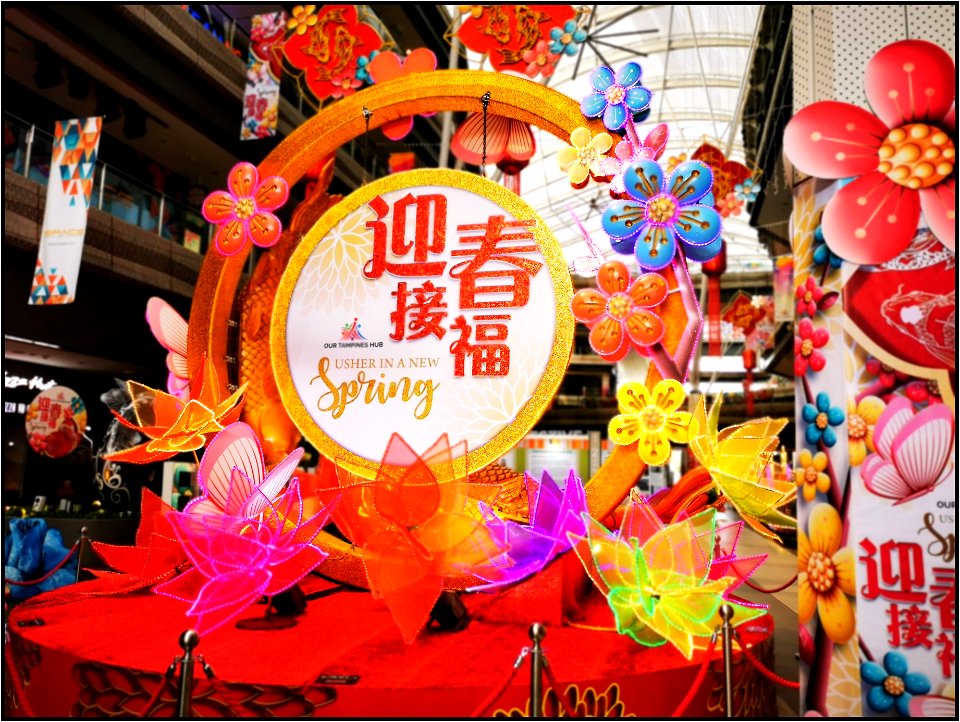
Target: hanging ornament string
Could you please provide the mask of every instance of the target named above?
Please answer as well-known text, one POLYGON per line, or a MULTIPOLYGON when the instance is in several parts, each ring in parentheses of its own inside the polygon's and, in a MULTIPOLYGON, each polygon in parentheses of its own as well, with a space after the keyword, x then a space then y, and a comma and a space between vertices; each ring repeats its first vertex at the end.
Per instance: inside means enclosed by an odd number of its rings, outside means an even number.
POLYGON ((482 146, 482 157, 480 169, 480 175, 485 178, 485 168, 487 153, 487 120, 488 106, 490 101, 491 95, 488 90, 480 99, 482 104, 483 111, 482 146))
POLYGON ((370 157, 370 146, 369 125, 373 112, 367 107, 364 105, 362 111, 365 122, 365 133, 364 142, 365 146, 364 153, 365 156, 364 161, 364 184, 367 180, 367 162, 369 159, 370 165, 369 177, 373 177, 373 161, 370 157))

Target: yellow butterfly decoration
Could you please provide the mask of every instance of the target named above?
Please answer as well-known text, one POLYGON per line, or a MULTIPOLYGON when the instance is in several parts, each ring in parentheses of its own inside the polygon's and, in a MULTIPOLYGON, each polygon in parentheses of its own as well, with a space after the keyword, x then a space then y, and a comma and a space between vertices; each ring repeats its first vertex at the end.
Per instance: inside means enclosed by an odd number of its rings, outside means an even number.
POLYGON ((766 472, 779 445, 779 433, 787 423, 787 419, 756 419, 718 431, 718 426, 722 397, 718 396, 707 415, 704 397, 700 398, 689 427, 689 445, 696 457, 709 472, 718 490, 733 506, 747 524, 761 535, 779 541, 779 537, 768 525, 790 528, 796 528, 796 520, 779 510, 796 496, 796 487, 788 480, 778 480, 775 475, 767 479, 766 472))

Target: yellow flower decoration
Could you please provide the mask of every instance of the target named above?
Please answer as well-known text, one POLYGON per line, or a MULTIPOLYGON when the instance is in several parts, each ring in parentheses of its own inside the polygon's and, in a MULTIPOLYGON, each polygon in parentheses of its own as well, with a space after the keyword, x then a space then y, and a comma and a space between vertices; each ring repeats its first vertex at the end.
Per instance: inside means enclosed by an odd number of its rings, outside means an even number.
POLYGON ((592 137, 588 128, 582 126, 575 129, 570 137, 571 145, 561 149, 557 155, 561 170, 566 171, 570 182, 575 185, 579 185, 586 181, 590 172, 599 177, 603 175, 601 164, 605 154, 612 148, 613 140, 609 134, 602 132, 592 137))
POLYGON ((824 472, 828 465, 828 456, 821 450, 814 455, 807 449, 802 449, 799 458, 799 465, 794 472, 795 483, 798 488, 802 488, 804 499, 810 503, 814 500, 817 492, 825 493, 829 490, 831 483, 829 476, 824 472))
POLYGON ((845 644, 854 636, 856 629, 854 608, 847 596, 854 596, 856 592, 855 579, 855 555, 850 547, 840 548, 843 528, 840 517, 835 508, 824 502, 813 507, 808 521, 809 537, 800 529, 798 535, 798 580, 799 620, 802 625, 809 622, 817 610, 825 633, 835 644, 845 644))
POLYGON ((292 11, 292 17, 287 20, 287 28, 299 35, 305 34, 309 28, 315 26, 319 20, 315 13, 316 9, 316 5, 307 5, 303 6, 295 6, 292 11))
POLYGON ((639 456, 647 465, 663 465, 669 460, 671 451, 670 442, 686 443, 692 414, 678 411, 685 399, 685 393, 681 384, 673 379, 666 379, 657 383, 652 392, 641 383, 628 383, 619 388, 617 395, 620 413, 611 420, 608 427, 608 438, 618 445, 627 445, 637 442, 639 456))
POLYGON ((855 403, 853 399, 849 400, 847 421, 849 441, 848 447, 851 466, 859 466, 864 460, 868 452, 876 452, 873 439, 875 426, 886 405, 881 398, 874 396, 865 396, 859 403, 855 403))
POLYGON ((680 164, 687 160, 687 153, 681 153, 676 156, 669 156, 668 161, 666 165, 665 172, 668 174, 672 173, 675 168, 680 164))

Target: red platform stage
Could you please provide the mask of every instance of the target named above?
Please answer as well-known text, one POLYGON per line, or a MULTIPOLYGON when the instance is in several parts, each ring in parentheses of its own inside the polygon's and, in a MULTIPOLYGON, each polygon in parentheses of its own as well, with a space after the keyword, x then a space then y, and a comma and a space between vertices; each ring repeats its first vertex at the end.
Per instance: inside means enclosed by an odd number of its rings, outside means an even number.
MULTIPOLYGON (((617 633, 588 628, 612 623, 601 596, 583 604, 580 625, 551 624, 552 611, 528 605, 529 621, 505 622, 524 594, 522 586, 498 595, 465 595, 472 622, 462 631, 424 630, 413 645, 405 645, 386 607, 367 592, 351 590, 310 575, 301 584, 311 600, 294 627, 264 631, 242 630, 230 623, 206 635, 197 648, 216 676, 209 681, 196 666, 193 706, 195 716, 472 717, 510 678, 520 650, 531 643, 526 632, 531 621, 546 621, 547 634, 542 646, 559 690, 544 680, 544 715, 564 715, 556 695, 562 693, 576 716, 670 717, 695 682, 705 653, 686 661, 671 645, 648 649, 617 633)), ((92 581, 39 596, 15 608, 9 616, 10 642, 7 646, 6 704, 9 715, 47 717, 172 716, 176 708, 175 683, 158 692, 173 657, 182 653, 177 641, 189 624, 184 604, 146 591, 122 596, 83 596, 92 581)), ((735 716, 770 718, 776 714, 775 692, 771 684, 736 650, 734 660, 735 716)), ((722 663, 718 648, 705 678, 684 714, 691 717, 724 717, 722 663)), ((486 712, 496 717, 529 715, 530 668, 528 660, 486 712)), ((737 629, 757 657, 769 666, 773 655, 773 622, 769 614, 737 629)), ((266 606, 254 604, 239 619, 262 617, 266 606)))

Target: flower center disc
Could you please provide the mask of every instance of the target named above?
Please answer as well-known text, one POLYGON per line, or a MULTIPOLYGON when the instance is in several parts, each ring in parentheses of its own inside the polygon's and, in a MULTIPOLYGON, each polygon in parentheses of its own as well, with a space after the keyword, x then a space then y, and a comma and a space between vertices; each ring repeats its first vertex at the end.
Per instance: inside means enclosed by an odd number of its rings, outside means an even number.
POLYGON ((884 680, 883 686, 886 692, 892 696, 901 696, 905 691, 905 683, 899 676, 891 675, 884 680))
POLYGON ((820 412, 816 417, 815 424, 818 429, 823 430, 827 428, 829 421, 827 413, 820 412))
POLYGON ((817 592, 822 594, 829 591, 834 586, 836 574, 834 565, 831 559, 821 552, 813 552, 810 556, 807 566, 807 572, 810 583, 817 592))
POLYGON ((666 422, 666 414, 656 406, 651 405, 646 407, 639 415, 641 424, 648 433, 656 433, 662 430, 666 422))
POLYGON ((646 206, 646 215, 648 220, 653 223, 661 224, 665 224, 674 219, 677 211, 677 203, 673 198, 666 195, 660 195, 651 199, 646 206))
POLYGON ((801 348, 801 355, 804 357, 810 357, 814 349, 814 345, 812 339, 806 339, 802 341, 801 348))
POLYGON ((942 181, 953 173, 956 159, 954 143, 944 131, 924 123, 912 123, 891 130, 883 142, 878 152, 880 162, 877 170, 886 174, 889 179, 898 184, 915 190, 932 186, 942 181))
POLYGON ((627 294, 621 293, 617 293, 612 296, 608 302, 607 307, 607 311, 608 315, 617 320, 623 320, 631 310, 633 306, 632 299, 627 294))
POLYGON ((605 96, 606 99, 609 104, 616 105, 622 103, 625 95, 624 89, 618 85, 613 85, 606 91, 605 96))
POLYGON ((816 468, 811 466, 805 468, 804 482, 808 484, 813 484, 817 482, 818 476, 818 472, 816 468))
POLYGON ((849 436, 850 439, 861 440, 867 435, 867 424, 861 416, 855 414, 850 417, 848 422, 849 436))
POLYGON ((245 220, 253 214, 255 210, 255 206, 253 200, 250 198, 242 198, 237 201, 234 210, 235 214, 240 220, 245 220))

